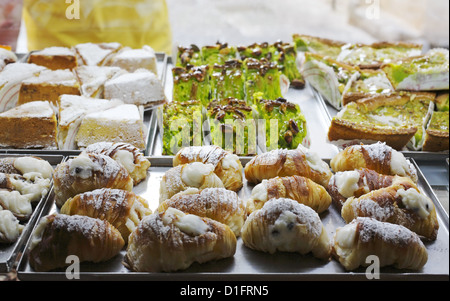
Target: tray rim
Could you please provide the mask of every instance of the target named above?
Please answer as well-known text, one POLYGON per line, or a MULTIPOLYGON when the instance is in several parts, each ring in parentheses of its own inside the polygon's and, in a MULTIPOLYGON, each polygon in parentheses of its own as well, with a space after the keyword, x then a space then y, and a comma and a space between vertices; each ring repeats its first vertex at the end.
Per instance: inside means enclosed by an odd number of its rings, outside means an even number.
MULTIPOLYGON (((353 272, 345 272, 345 271, 334 273, 327 272, 323 273, 293 272, 245 273, 209 272, 189 272, 153 273, 134 272, 130 271, 126 272, 80 272, 80 280, 87 281, 93 280, 112 281, 138 281, 142 280, 153 281, 181 281, 192 280, 196 281, 223 280, 233 281, 252 280, 257 281, 266 280, 289 281, 299 281, 303 280, 312 281, 325 281, 330 280, 334 281, 349 280, 367 281, 368 280, 364 272, 358 270, 353 272)), ((63 272, 37 272, 24 270, 28 267, 27 251, 31 238, 31 234, 27 241, 24 252, 19 260, 17 267, 17 275, 20 280, 68 280, 63 272)), ((425 274, 420 272, 408 271, 393 271, 391 267, 387 267, 388 272, 381 272, 381 276, 383 280, 394 281, 412 281, 416 280, 427 281, 440 281, 449 279, 449 274, 441 273, 437 273, 425 274)), ((426 178, 413 158, 407 158, 418 170, 419 182, 426 188, 424 192, 431 198, 441 219, 445 223, 440 227, 444 227, 448 236, 449 230, 449 217, 426 178)), ((172 165, 173 156, 146 156, 150 161, 153 167, 160 168, 170 168, 172 165)), ((50 212, 44 213, 44 209, 51 210, 54 203, 53 201, 48 201, 43 209, 42 209, 38 220, 50 212)), ((240 158, 243 166, 254 157, 240 158)), ((238 245, 242 244, 242 240, 238 240, 238 245)), ((328 163, 330 159, 323 159, 328 163)), ((37 222, 33 228, 32 234, 37 224, 37 222)), ((233 260, 233 258, 223 259, 226 260, 233 260)))

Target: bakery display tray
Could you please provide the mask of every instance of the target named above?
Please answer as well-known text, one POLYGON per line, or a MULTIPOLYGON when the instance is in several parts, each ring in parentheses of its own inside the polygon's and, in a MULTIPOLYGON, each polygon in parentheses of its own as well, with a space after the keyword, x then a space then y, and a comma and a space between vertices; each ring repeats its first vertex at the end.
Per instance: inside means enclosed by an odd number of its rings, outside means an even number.
MULTIPOLYGON (((22 225, 26 225, 19 238, 15 243, 8 245, 4 244, 0 244, 0 273, 8 272, 16 266, 21 256, 31 232, 39 217, 41 212, 48 202, 51 202, 51 194, 49 189, 49 193, 33 206, 33 212, 29 220, 22 225)), ((59 164, 65 161, 67 157, 60 155, 39 155, 37 156, 47 161, 55 168, 59 164)), ((0 154, 0 158, 10 157, 35 156, 38 155, 28 153, 20 154, 0 154)))
MULTIPOLYGON (((146 155, 151 155, 148 150, 153 148, 154 134, 154 130, 155 126, 153 123, 152 114, 153 116, 154 107, 144 108, 143 121, 145 128, 145 136, 146 147, 142 152, 146 155)), ((0 146, 0 153, 27 153, 42 154, 57 155, 61 154, 68 155, 75 155, 79 154, 82 150, 70 150, 48 149, 21 149, 1 148, 0 146)), ((156 55, 157 61, 158 75, 162 83, 167 75, 165 73, 167 69, 168 56, 164 53, 157 52, 156 55)), ((24 54, 19 54, 19 62, 26 62, 31 52, 24 54)))
MULTIPOLYGON (((130 271, 123 266, 122 262, 125 252, 125 248, 114 258, 107 262, 96 264, 84 263, 80 264, 80 281, 104 280, 119 281, 126 281, 147 280, 151 281, 194 280, 214 280, 243 281, 275 280, 279 281, 292 280, 309 280, 313 281, 328 280, 367 280, 365 268, 349 273, 334 259, 327 261, 323 261, 316 259, 311 255, 304 256, 293 253, 277 253, 272 255, 252 250, 243 245, 242 239, 238 238, 237 248, 234 257, 202 264, 194 264, 186 270, 173 273, 138 273, 130 271)), ((440 230, 436 241, 426 244, 429 254, 429 260, 421 271, 407 271, 390 268, 381 268, 380 280, 449 280, 449 232, 448 228, 449 218, 415 161, 411 159, 412 164, 419 170, 419 189, 433 201, 436 207, 440 230)), ((172 157, 152 156, 147 158, 151 161, 151 166, 146 180, 134 188, 134 192, 147 200, 151 209, 155 211, 159 203, 159 186, 163 175, 172 165, 172 157)), ((28 260, 28 254, 25 250, 17 269, 18 279, 26 281, 53 280, 67 280, 64 269, 50 272, 35 272, 30 266, 28 260)), ((327 211, 320 216, 331 240, 337 228, 346 225, 336 209, 333 205, 327 211)), ((41 212, 39 218, 59 211, 51 197, 41 212)), ((244 180, 244 186, 238 195, 245 200, 250 196, 253 187, 244 180)), ((240 158, 244 166, 251 158, 240 158)), ((31 243, 28 239, 27 246, 31 243)))
MULTIPOLYGON (((315 98, 312 87, 307 84, 305 88, 300 90, 292 88, 290 88, 285 96, 286 99, 290 102, 298 104, 307 121, 307 125, 311 142, 310 149, 323 158, 331 159, 339 152, 338 147, 326 142, 328 129, 330 125, 330 121, 328 117, 318 101, 315 98)), ((157 120, 157 115, 155 110, 152 117, 154 120, 149 122, 155 126, 150 132, 150 146, 147 152, 148 155, 158 156, 162 156, 162 141, 157 120)), ((172 69, 174 66, 172 57, 166 56, 166 69, 164 73, 163 82, 166 96, 168 101, 172 101, 173 91, 173 80, 172 69)))
MULTIPOLYGON (((420 151, 406 150, 401 152, 406 156, 414 159, 420 161, 428 161, 443 160, 449 157, 449 151, 443 152, 432 152, 420 151)), ((318 91, 311 87, 311 89, 315 97, 320 104, 321 107, 327 117, 328 121, 330 125, 333 118, 337 115, 339 111, 335 108, 330 105, 318 91)), ((328 133, 328 127, 325 132, 328 133)))

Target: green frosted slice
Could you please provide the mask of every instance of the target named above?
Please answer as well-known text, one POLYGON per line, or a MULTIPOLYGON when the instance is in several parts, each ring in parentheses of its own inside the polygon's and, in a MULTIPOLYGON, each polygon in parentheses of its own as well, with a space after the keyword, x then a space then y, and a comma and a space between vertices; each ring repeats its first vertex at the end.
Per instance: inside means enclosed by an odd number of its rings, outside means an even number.
POLYGON ((200 66, 187 69, 178 67, 172 68, 173 78, 173 100, 179 102, 194 100, 199 100, 204 106, 208 105, 210 97, 210 91, 209 78, 208 74, 209 66, 200 66))

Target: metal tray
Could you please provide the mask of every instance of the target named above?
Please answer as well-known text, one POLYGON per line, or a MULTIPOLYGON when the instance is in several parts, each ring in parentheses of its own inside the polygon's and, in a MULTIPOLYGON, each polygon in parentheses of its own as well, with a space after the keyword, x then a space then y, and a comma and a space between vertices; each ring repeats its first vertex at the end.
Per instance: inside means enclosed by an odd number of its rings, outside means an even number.
MULTIPOLYGON (((449 151, 443 152, 430 152, 420 151, 406 150, 401 152, 406 156, 414 159, 419 161, 431 161, 444 159, 449 157, 449 151)), ((311 88, 315 97, 320 104, 321 108, 324 110, 324 113, 327 117, 331 124, 332 119, 337 115, 339 111, 335 108, 330 105, 318 91, 313 88, 311 88)), ((328 133, 329 129, 328 127, 325 132, 328 133)))
MULTIPOLYGON (((50 202, 50 189, 48 194, 33 206, 33 212, 29 220, 24 223, 25 227, 22 232, 20 237, 14 244, 6 245, 0 244, 0 273, 8 272, 15 268, 25 247, 25 245, 29 237, 34 226, 47 202, 50 202)), ((39 157, 47 161, 54 167, 59 164, 65 161, 66 157, 61 155, 40 155, 39 157)), ((34 154, 0 154, 0 158, 11 157, 20 157, 30 155, 36 155, 34 154)))
MULTIPOLYGON (((309 255, 303 256, 291 253, 279 253, 272 255, 251 250, 243 245, 242 240, 238 238, 237 250, 234 257, 218 261, 201 264, 194 264, 185 271, 173 273, 137 273, 127 270, 122 264, 125 249, 119 255, 107 262, 98 264, 81 263, 80 268, 80 281, 105 280, 117 281, 122 280, 147 280, 151 281, 194 280, 256 281, 263 280, 285 281, 312 280, 316 281, 333 280, 367 280, 364 269, 349 273, 334 259, 327 262, 321 261, 309 255)), ((391 268, 382 268, 380 276, 382 280, 448 280, 449 274, 449 244, 448 215, 443 209, 419 168, 419 187, 421 191, 431 198, 436 206, 440 227, 437 241, 426 244, 429 254, 429 259, 423 270, 418 272, 402 271, 391 268)), ((145 198, 154 212, 159 204, 159 184, 163 175, 172 165, 172 157, 148 157, 152 164, 146 181, 135 187, 134 192, 145 198)), ((25 251, 17 271, 19 280, 67 280, 64 270, 49 272, 34 272, 30 266, 25 251)), ((327 212, 320 215, 331 240, 337 228, 343 226, 344 222, 336 208, 332 205, 327 212)), ((238 193, 245 201, 250 195, 253 187, 244 182, 244 188, 238 193)), ((44 216, 58 211, 52 202, 48 202, 40 216, 44 216)), ((244 166, 251 158, 240 158, 244 166)), ((410 161, 418 168, 414 160, 410 161)))
MULTIPOLYGON (((321 107, 321 103, 317 102, 311 86, 307 85, 304 89, 301 90, 290 88, 285 98, 289 101, 299 105, 306 119, 311 142, 311 150, 317 153, 323 158, 332 159, 339 151, 337 147, 327 142, 327 134, 330 124, 330 120, 326 113, 321 107)), ((167 56, 166 69, 164 73, 163 83, 168 101, 172 101, 173 87, 173 79, 172 70, 173 66, 173 57, 167 56)), ((148 143, 151 145, 149 149, 148 155, 158 156, 162 156, 162 140, 157 122, 155 119, 152 124, 157 126, 154 131, 150 133, 154 138, 153 143, 148 143)), ((156 119, 156 112, 152 118, 156 119)))
MULTIPOLYGON (((154 107, 149 108, 145 108, 143 116, 143 122, 145 126, 145 137, 146 147, 142 151, 145 155, 152 154, 147 152, 149 149, 153 148, 154 134, 155 126, 152 118, 154 107)), ((0 146, 0 153, 28 153, 41 154, 58 155, 62 153, 69 155, 75 155, 79 154, 82 150, 70 150, 48 149, 21 149, 1 148, 0 146)), ((156 52, 158 75, 162 83, 166 75, 165 73, 167 69, 167 60, 168 56, 164 53, 156 52)), ((20 54, 20 62, 27 62, 29 56, 32 52, 25 54, 20 54)))

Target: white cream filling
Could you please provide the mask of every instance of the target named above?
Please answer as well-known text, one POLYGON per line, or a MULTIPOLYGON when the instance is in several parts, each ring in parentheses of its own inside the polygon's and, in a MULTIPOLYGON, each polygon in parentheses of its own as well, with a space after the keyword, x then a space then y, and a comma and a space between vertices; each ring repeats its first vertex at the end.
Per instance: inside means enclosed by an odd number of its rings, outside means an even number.
POLYGON ((114 156, 114 159, 124 166, 127 171, 131 174, 135 169, 136 165, 134 163, 134 155, 132 152, 125 150, 118 150, 114 156))
POLYGON ((297 238, 297 231, 292 231, 294 226, 298 224, 297 219, 297 215, 289 211, 284 211, 278 218, 274 223, 274 224, 270 226, 269 230, 272 235, 270 235, 270 240, 278 246, 286 246, 287 250, 290 244, 295 242, 297 238))
POLYGON ((267 188, 266 183, 267 185, 267 180, 263 180, 263 182, 255 186, 252 191, 251 196, 250 198, 256 201, 267 202, 268 200, 268 195, 267 188))
POLYGON ((49 162, 31 157, 18 157, 14 162, 14 167, 22 173, 23 177, 29 180, 34 180, 35 176, 39 176, 43 178, 48 179, 52 178, 53 173, 53 169, 49 162))
POLYGON ((208 225, 199 217, 195 215, 190 214, 186 214, 181 211, 177 209, 172 208, 168 208, 162 217, 164 225, 173 224, 183 232, 189 235, 194 236, 198 236, 207 233, 208 229, 208 225))
POLYGON ((18 238, 22 231, 24 227, 24 226, 19 223, 18 219, 14 216, 12 212, 8 210, 0 210, 0 233, 4 237, 5 237, 7 241, 14 241, 18 238))
POLYGON ((238 170, 239 168, 239 163, 238 165, 239 158, 237 155, 231 154, 229 154, 225 156, 222 161, 222 165, 223 169, 233 169, 238 170))
POLYGON ((214 170, 214 166, 211 164, 204 164, 199 162, 195 162, 186 165, 182 171, 181 178, 184 183, 188 186, 196 188, 201 187, 203 183, 205 176, 211 174, 214 170))
POLYGON ((48 217, 43 217, 40 221, 35 230, 31 238, 31 241, 29 249, 30 251, 32 250, 41 242, 44 231, 49 223, 50 221, 48 217))
POLYGON ((18 192, 19 191, 22 195, 27 195, 32 202, 39 200, 47 194, 50 187, 51 181, 50 179, 35 178, 35 182, 30 182, 16 179, 12 178, 11 181, 12 184, 18 192))
POLYGON ((418 214, 419 218, 426 219, 429 215, 434 206, 431 200, 424 195, 420 193, 415 189, 412 188, 407 190, 401 189, 397 191, 397 197, 402 197, 402 202, 406 208, 413 211, 418 214))
POLYGON ((311 151, 305 147, 301 145, 299 145, 299 149, 305 154, 307 162, 311 169, 317 171, 321 173, 328 173, 329 171, 329 167, 327 163, 321 159, 319 155, 316 153, 311 151))
POLYGON ((338 190, 338 191, 343 197, 348 198, 354 196, 355 190, 356 192, 359 188, 359 187, 358 183, 360 178, 360 173, 357 171, 350 171, 346 172, 339 172, 334 175, 334 182, 338 190))
POLYGON ((89 156, 85 154, 82 154, 77 157, 73 159, 69 160, 69 175, 79 177, 83 179, 87 179, 91 177, 93 172, 96 171, 101 170, 101 166, 91 160, 89 156))
POLYGON ((351 249, 355 243, 356 233, 357 229, 357 225, 356 223, 352 223, 345 226, 336 230, 335 239, 335 243, 340 247, 344 249, 351 249))
POLYGON ((4 207, 9 210, 18 215, 29 216, 32 212, 32 207, 29 196, 25 196, 21 195, 18 191, 8 191, 0 190, 0 200, 4 207))
POLYGON ((410 166, 407 161, 403 154, 395 150, 392 150, 391 163, 391 170, 394 174, 402 176, 406 176, 409 174, 410 170, 410 166))

